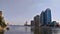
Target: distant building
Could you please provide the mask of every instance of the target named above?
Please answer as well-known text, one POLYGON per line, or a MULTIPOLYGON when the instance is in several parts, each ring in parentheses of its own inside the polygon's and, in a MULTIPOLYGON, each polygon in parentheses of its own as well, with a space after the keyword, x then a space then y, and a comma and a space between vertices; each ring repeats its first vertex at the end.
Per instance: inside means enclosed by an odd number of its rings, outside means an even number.
POLYGON ((28 24, 27 20, 24 25, 24 26, 28 26, 27 22, 28 24))
POLYGON ((34 22, 35 21, 31 20, 31 26, 34 26, 34 22))
POLYGON ((31 30, 34 30, 34 20, 31 20, 31 30))
POLYGON ((37 29, 39 26, 40 20, 40 16, 38 15, 37 14, 34 18, 34 25, 37 29))
POLYGON ((56 27, 57 26, 57 22, 55 21, 54 20, 51 24, 56 27))
POLYGON ((51 22, 51 11, 48 7, 45 11, 45 21, 46 25, 50 24, 51 22))
POLYGON ((52 22, 55 26, 57 22, 55 21, 52 22))
POLYGON ((44 25, 45 23, 45 14, 43 10, 40 15, 40 25, 44 25))

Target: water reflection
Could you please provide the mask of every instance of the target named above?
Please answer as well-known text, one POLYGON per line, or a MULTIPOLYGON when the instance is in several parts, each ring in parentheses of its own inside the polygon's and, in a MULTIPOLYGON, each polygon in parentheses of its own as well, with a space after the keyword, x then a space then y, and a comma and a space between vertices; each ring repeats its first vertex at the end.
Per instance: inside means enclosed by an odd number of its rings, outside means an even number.
POLYGON ((35 28, 34 33, 35 34, 60 34, 60 28, 56 29, 58 28, 50 28, 46 27, 48 28, 44 27, 40 27, 42 28, 35 28))
POLYGON ((47 28, 44 27, 40 28, 40 30, 41 34, 52 34, 52 29, 51 28, 47 28))
POLYGON ((12 27, 8 30, 1 32, 0 33, 1 34, 60 34, 60 28, 50 28, 46 27, 34 28, 34 29, 31 33, 30 28, 31 27, 21 26, 17 27, 19 26, 10 26, 12 27), (14 30, 14 28, 15 28, 15 29, 14 30))
POLYGON ((35 34, 40 34, 40 32, 39 28, 35 28, 34 33, 35 34))
POLYGON ((25 30, 27 33, 27 26, 25 26, 25 30))

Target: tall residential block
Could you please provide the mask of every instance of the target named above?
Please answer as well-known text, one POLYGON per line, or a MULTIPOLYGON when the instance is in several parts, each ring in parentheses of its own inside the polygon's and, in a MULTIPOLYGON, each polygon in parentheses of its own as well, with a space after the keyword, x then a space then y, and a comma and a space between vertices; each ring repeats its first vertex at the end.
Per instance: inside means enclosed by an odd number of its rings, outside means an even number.
POLYGON ((31 20, 31 26, 34 26, 34 20, 31 20))
POLYGON ((38 15, 37 14, 34 18, 34 25, 37 29, 39 26, 40 20, 40 16, 38 15))
POLYGON ((45 11, 45 22, 47 25, 51 23, 51 11, 48 7, 45 11))
POLYGON ((34 20, 31 20, 31 30, 35 29, 34 28, 34 20))
POLYGON ((45 12, 43 10, 40 15, 40 24, 43 25, 45 24, 45 12))

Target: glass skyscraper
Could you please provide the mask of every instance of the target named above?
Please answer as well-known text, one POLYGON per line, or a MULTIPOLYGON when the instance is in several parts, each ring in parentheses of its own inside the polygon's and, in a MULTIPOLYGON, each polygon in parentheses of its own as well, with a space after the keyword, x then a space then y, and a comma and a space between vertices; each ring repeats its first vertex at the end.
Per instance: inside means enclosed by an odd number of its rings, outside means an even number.
POLYGON ((49 25, 51 22, 51 11, 48 7, 46 10, 41 12, 40 17, 40 24, 43 25, 49 25))
POLYGON ((51 11, 48 7, 45 11, 45 22, 47 25, 51 23, 51 11))

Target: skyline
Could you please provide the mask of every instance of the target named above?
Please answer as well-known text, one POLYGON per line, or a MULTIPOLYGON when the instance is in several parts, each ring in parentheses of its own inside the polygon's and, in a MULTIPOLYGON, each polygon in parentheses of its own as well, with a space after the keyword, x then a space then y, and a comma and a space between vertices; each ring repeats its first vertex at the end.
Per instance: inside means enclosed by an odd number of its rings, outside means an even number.
POLYGON ((50 8, 51 10, 52 20, 59 21, 60 23, 60 19, 59 16, 60 18, 59 12, 60 14, 60 9, 59 11, 60 7, 59 9, 60 3, 59 5, 60 1, 59 3, 60 0, 45 0, 47 1, 43 0, 0 0, 0 6, 1 4, 0 9, 1 10, 3 11, 3 15, 5 19, 6 22, 9 22, 9 24, 14 24, 23 25, 26 21, 30 22, 33 18, 35 15, 41 15, 39 14, 47 8, 50 8))

